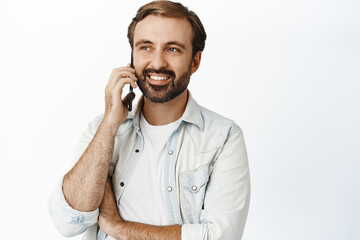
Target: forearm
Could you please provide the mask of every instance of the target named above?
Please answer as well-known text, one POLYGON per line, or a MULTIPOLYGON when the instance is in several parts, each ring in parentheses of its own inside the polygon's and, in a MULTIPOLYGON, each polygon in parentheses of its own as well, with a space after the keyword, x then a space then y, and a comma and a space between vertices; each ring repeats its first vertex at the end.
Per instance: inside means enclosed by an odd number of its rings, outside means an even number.
POLYGON ((161 226, 157 226, 144 224, 135 222, 123 221, 117 225, 114 229, 114 237, 119 240, 121 239, 132 240, 172 240, 181 239, 181 225, 161 226))
POLYGON ((117 239, 122 240, 166 240, 181 239, 182 226, 178 225, 164 226, 156 226, 134 222, 124 221, 119 214, 115 197, 113 192, 112 185, 110 179, 106 183, 104 194, 99 210, 98 224, 103 232, 117 239))
POLYGON ((103 121, 100 125, 93 139, 82 156, 72 169, 64 176, 63 185, 63 190, 65 198, 71 207, 80 211, 92 211, 99 207, 103 197, 105 184, 107 178, 109 166, 112 155, 114 143, 114 139, 116 132, 110 125, 103 121))

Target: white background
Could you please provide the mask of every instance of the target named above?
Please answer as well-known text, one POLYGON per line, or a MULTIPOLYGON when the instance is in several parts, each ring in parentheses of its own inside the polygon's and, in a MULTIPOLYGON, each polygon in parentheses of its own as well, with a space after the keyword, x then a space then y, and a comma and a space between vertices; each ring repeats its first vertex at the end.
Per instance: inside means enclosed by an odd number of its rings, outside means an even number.
MULTIPOLYGON (((252 182, 251 205, 243 240, 317 240, 360 239, 360 103, 360 2, 353 0, 316 0, 288 1, 284 0, 222 1, 182 1, 199 15, 207 31, 208 38, 199 71, 193 75, 189 88, 199 104, 236 121, 243 129, 248 150, 252 182)), ((95 116, 103 112, 104 87, 113 68, 125 65, 130 61, 130 48, 126 39, 127 27, 136 11, 146 1, 89 1, 1 0, 0 5, 0 80, 0 139, 1 239, 63 239, 52 224, 46 210, 47 200, 57 181, 71 166, 74 150, 81 133, 95 116)))

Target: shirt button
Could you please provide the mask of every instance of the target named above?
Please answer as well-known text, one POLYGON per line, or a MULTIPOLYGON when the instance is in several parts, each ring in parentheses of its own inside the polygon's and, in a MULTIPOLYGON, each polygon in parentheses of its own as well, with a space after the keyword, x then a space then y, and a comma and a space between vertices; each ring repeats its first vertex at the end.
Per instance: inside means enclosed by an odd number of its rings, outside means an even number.
POLYGON ((123 187, 125 185, 124 182, 120 182, 120 186, 123 187))
POLYGON ((83 221, 83 216, 81 215, 76 215, 78 216, 73 216, 72 219, 72 223, 82 223, 83 221))
POLYGON ((136 149, 135 152, 138 153, 139 153, 139 149, 136 149))
POLYGON ((197 186, 193 185, 195 186, 192 186, 192 190, 195 191, 197 190, 197 186))
POLYGON ((78 216, 76 217, 72 217, 72 222, 74 223, 78 223, 79 221, 79 217, 78 216))
POLYGON ((167 189, 169 193, 170 192, 172 191, 172 187, 170 186, 169 185, 167 189))
POLYGON ((167 153, 170 155, 174 154, 173 153, 173 151, 171 150, 167 153))

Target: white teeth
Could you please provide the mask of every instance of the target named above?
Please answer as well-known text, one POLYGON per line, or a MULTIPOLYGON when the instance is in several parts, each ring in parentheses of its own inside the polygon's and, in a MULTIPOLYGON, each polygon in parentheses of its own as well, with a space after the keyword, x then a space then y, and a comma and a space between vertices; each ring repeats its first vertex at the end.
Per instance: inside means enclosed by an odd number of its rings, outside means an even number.
POLYGON ((168 79, 168 77, 160 76, 156 76, 150 75, 150 77, 152 80, 156 80, 161 81, 159 80, 164 80, 168 79))

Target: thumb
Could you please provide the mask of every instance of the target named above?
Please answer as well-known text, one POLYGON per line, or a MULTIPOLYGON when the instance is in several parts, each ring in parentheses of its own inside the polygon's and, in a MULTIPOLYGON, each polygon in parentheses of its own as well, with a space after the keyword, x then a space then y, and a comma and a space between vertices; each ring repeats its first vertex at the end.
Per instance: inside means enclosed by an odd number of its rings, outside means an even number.
MULTIPOLYGON (((129 92, 125 97, 124 96, 123 102, 125 106, 129 106, 130 96, 129 92)), ((132 100, 136 99, 135 98, 135 92, 133 92, 133 95, 132 100)))

